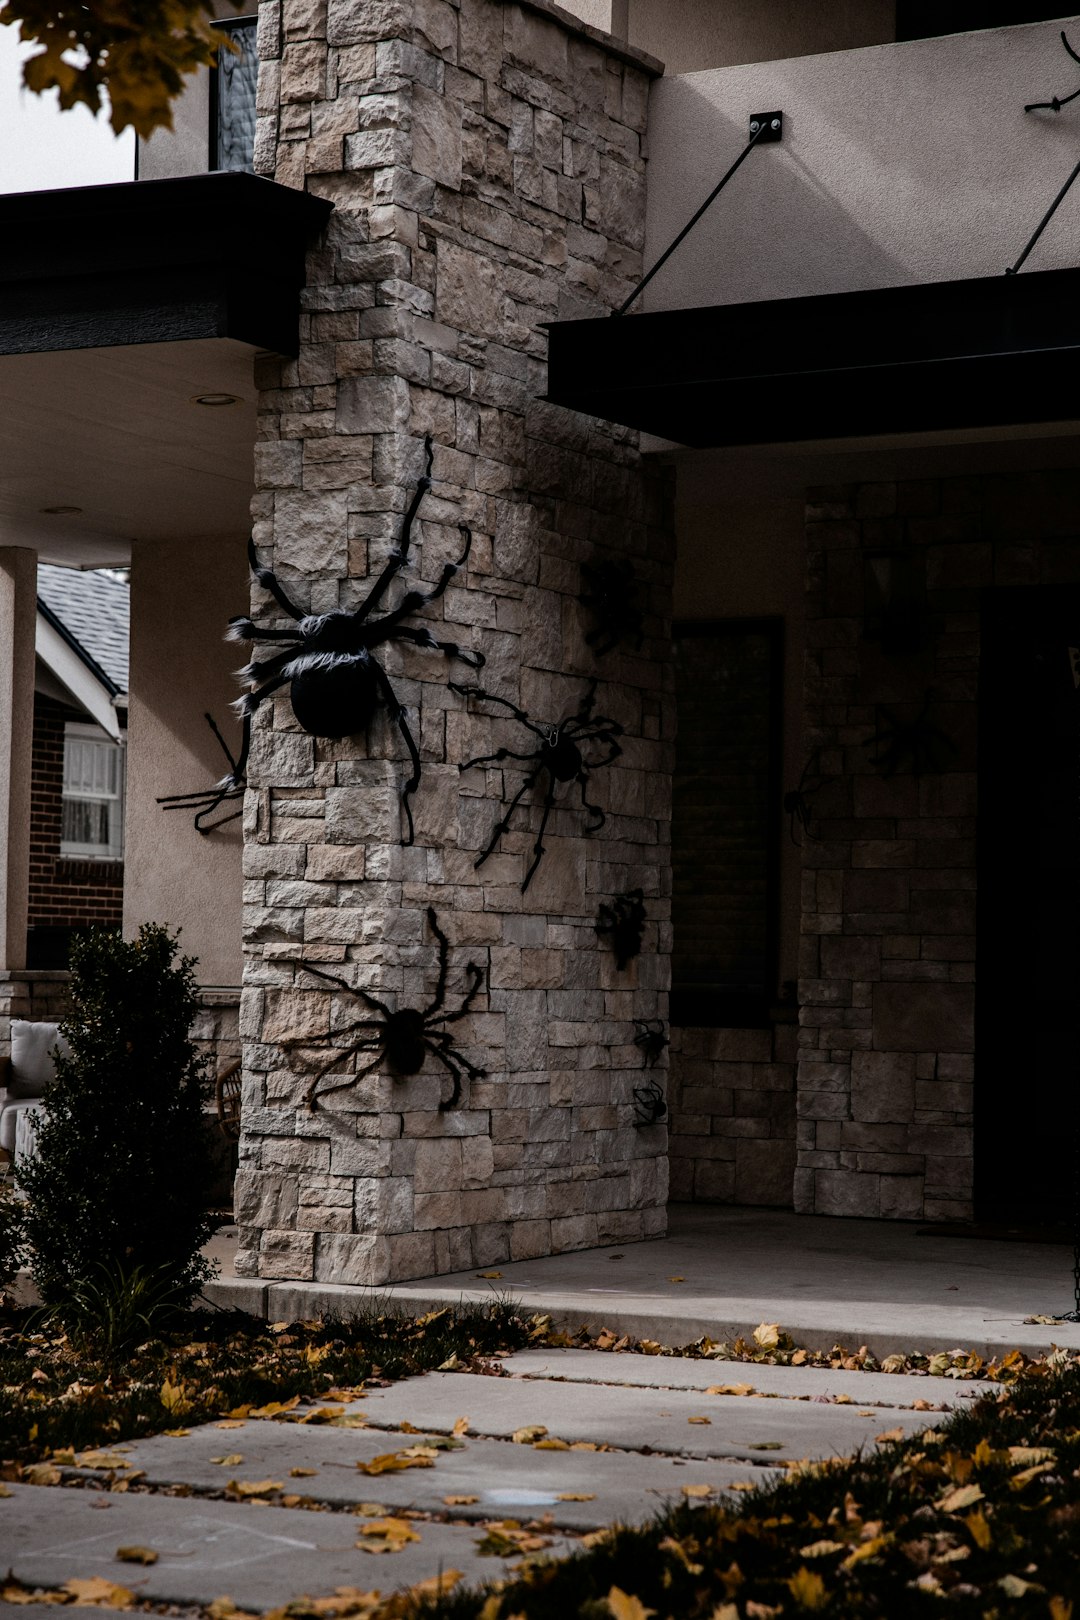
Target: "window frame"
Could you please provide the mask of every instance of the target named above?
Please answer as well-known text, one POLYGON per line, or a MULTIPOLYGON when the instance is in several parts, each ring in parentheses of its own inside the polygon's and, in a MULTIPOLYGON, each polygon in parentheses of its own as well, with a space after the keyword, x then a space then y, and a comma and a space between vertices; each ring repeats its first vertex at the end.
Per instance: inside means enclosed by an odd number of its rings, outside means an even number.
MULTIPOLYGON (((673 1028, 759 1028, 771 1025, 771 1010, 778 998, 783 771, 785 623, 780 614, 738 617, 675 619, 672 628, 672 642, 691 637, 710 637, 717 640, 741 634, 767 637, 769 678, 765 847, 765 963, 761 990, 746 991, 680 988, 674 978, 674 955, 668 1019, 673 1028)), ((673 945, 677 928, 676 905, 673 889, 672 906, 673 945)), ((672 815, 672 848, 674 852, 674 801, 672 815)))
POLYGON ((59 858, 65 861, 90 861, 112 864, 123 863, 126 825, 126 749, 123 743, 112 738, 99 726, 91 722, 64 721, 64 755, 61 782, 61 827, 59 858), (68 741, 89 743, 116 751, 118 784, 116 793, 69 792, 68 769, 68 741), (76 803, 86 802, 115 804, 117 808, 116 838, 108 845, 79 843, 63 838, 63 807, 67 802, 76 803))
MULTIPOLYGON (((208 148, 208 171, 212 173, 223 172, 254 172, 253 168, 244 170, 224 171, 220 169, 220 115, 219 66, 215 63, 210 72, 208 148)), ((241 25, 254 31, 257 56, 257 31, 258 17, 257 12, 215 20, 211 26, 221 34, 229 34, 241 25)), ((226 47, 220 46, 218 50, 219 59, 221 50, 226 47)))

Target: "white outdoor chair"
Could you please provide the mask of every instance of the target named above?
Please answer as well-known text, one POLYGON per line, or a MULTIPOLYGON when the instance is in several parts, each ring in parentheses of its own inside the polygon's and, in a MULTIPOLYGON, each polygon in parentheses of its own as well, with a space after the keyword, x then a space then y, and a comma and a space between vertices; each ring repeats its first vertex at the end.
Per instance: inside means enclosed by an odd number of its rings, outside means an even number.
POLYGON ((11 1024, 11 1057, 0 1059, 0 1147, 13 1159, 21 1153, 32 1153, 37 1119, 43 1111, 42 1099, 46 1086, 54 1076, 53 1054, 57 1049, 66 1054, 68 1045, 59 1034, 59 1024, 12 1019, 11 1024))

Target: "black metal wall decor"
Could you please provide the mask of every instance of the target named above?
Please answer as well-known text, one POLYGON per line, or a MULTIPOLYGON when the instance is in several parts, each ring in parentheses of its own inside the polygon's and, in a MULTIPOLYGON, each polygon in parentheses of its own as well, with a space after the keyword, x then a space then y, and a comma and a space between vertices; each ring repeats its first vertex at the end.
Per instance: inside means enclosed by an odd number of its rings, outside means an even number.
POLYGON ((593 678, 577 711, 548 727, 535 724, 525 711, 507 700, 478 688, 467 688, 450 681, 450 687, 467 699, 471 697, 501 706, 537 740, 526 752, 516 752, 504 747, 491 754, 470 759, 459 766, 461 772, 478 765, 497 764, 508 759, 521 762, 526 775, 502 817, 496 823, 487 846, 473 864, 479 869, 495 850, 521 800, 542 776, 546 776, 540 826, 533 848, 533 858, 520 889, 527 890, 544 852, 543 837, 559 784, 575 782, 579 785, 581 805, 588 818, 583 830, 587 835, 597 832, 607 820, 604 810, 588 801, 586 790, 591 772, 610 763, 622 753, 617 738, 624 734, 621 724, 593 712, 597 683, 593 678), (587 759, 583 749, 592 742, 606 750, 600 758, 587 759))
POLYGON ((238 818, 242 813, 242 808, 234 811, 213 822, 207 820, 221 804, 243 798, 246 787, 246 777, 242 766, 233 755, 212 715, 206 711, 205 719, 221 747, 229 767, 229 773, 215 786, 208 789, 159 797, 155 801, 167 810, 195 810, 194 825, 197 831, 205 835, 238 818))
POLYGON ((600 902, 595 929, 598 935, 607 935, 616 957, 617 970, 622 971, 634 957, 640 954, 647 915, 643 900, 643 890, 639 888, 622 892, 610 903, 600 902))
POLYGON ((408 626, 402 622, 419 608, 441 597, 469 556, 473 534, 465 523, 459 524, 465 547, 457 561, 445 565, 437 585, 430 591, 408 590, 395 608, 371 619, 394 578, 406 566, 413 526, 420 505, 431 484, 433 445, 430 435, 425 442, 426 465, 405 515, 401 537, 361 605, 353 612, 338 610, 324 614, 305 614, 289 597, 272 571, 261 565, 252 542, 247 547, 252 574, 296 624, 291 628, 260 627, 244 615, 229 620, 228 640, 283 643, 282 649, 261 662, 252 660, 238 674, 251 688, 235 705, 243 719, 241 750, 230 771, 216 789, 224 799, 242 790, 250 747, 251 718, 263 701, 288 684, 293 712, 302 729, 317 737, 338 739, 365 731, 380 708, 385 708, 402 733, 413 768, 402 794, 408 829, 403 844, 413 844, 414 831, 410 800, 421 781, 421 762, 404 707, 399 703, 389 677, 375 656, 376 649, 394 641, 440 651, 478 670, 485 663, 484 655, 436 638, 426 626, 408 626))
POLYGON ((883 777, 890 778, 898 773, 920 775, 940 773, 957 750, 955 743, 928 719, 933 692, 927 690, 921 707, 914 718, 906 720, 885 705, 878 705, 875 712, 875 735, 871 745, 878 749, 869 762, 879 769, 883 777))
POLYGON ((657 1082, 651 1081, 646 1085, 633 1090, 635 1113, 633 1122, 635 1127, 642 1128, 657 1124, 667 1116, 667 1106, 662 1089, 657 1082))
POLYGON ((639 650, 644 638, 644 623, 638 584, 632 563, 627 559, 611 559, 580 566, 584 586, 579 599, 595 618, 593 628, 586 633, 585 640, 599 658, 604 656, 625 640, 639 650))
POLYGON ((643 1052, 643 1067, 653 1068, 669 1044, 663 1020, 658 1018, 646 1020, 635 1020, 636 1032, 633 1043, 643 1052))
MULTIPOLYGON (((1014 275, 1019 271, 1044 231, 1080 174, 1080 162, 1078 162, 1046 211, 1015 263, 1006 269, 1005 275, 1014 275)), ((1050 111, 1056 114, 1065 106, 1080 96, 1080 88, 1060 99, 1055 94, 1049 101, 1025 104, 1024 112, 1050 111)), ((1074 62, 1080 63, 1080 56, 1069 43, 1066 34, 1062 29, 1060 36, 1064 49, 1074 62)))
POLYGON ((467 1016, 486 978, 486 970, 475 962, 467 963, 467 987, 460 1006, 453 1012, 444 1012, 449 948, 433 907, 427 907, 427 921, 439 947, 438 979, 432 1001, 424 1009, 400 1008, 394 1011, 366 990, 351 985, 338 976, 301 961, 302 970, 356 998, 377 1017, 363 1017, 325 1035, 290 1038, 281 1044, 287 1049, 314 1047, 340 1036, 355 1037, 348 1045, 334 1048, 329 1058, 316 1070, 305 1095, 305 1106, 314 1113, 320 1099, 354 1085, 385 1063, 393 1075, 407 1078, 420 1072, 429 1053, 452 1076, 452 1093, 439 1103, 439 1112, 452 1108, 460 1099, 462 1078, 479 1079, 487 1074, 454 1047, 452 1032, 443 1027, 467 1016), (375 1053, 371 1061, 321 1090, 318 1083, 336 1067, 358 1053, 375 1053))

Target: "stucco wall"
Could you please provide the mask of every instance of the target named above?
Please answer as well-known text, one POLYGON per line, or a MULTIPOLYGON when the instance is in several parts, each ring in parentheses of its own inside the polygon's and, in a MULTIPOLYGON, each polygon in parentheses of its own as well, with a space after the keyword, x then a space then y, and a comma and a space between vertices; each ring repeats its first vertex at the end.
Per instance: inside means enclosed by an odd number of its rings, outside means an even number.
MULTIPOLYGON (((1003 273, 1019 253, 1076 161, 1078 112, 1024 114, 1024 104, 1074 89, 1076 68, 1065 56, 1056 22, 666 77, 654 84, 650 105, 646 264, 658 258, 746 143, 750 113, 779 107, 785 114, 784 142, 757 150, 647 290, 644 306, 651 309, 729 303, 1003 273)), ((1080 209, 1071 198, 1059 212, 1029 261, 1031 270, 1075 263, 1080 245, 1080 209)))
POLYGON ((241 969, 241 836, 239 819, 204 837, 194 829, 191 812, 163 810, 156 797, 209 786, 223 775, 228 767, 203 715, 209 710, 231 743, 239 742, 239 729, 228 706, 237 689, 232 673, 243 660, 243 650, 222 639, 227 618, 245 608, 249 590, 244 536, 134 544, 131 580, 131 655, 126 828, 124 925, 126 933, 151 920, 182 928, 182 949, 198 958, 197 978, 204 985, 239 985, 241 969))

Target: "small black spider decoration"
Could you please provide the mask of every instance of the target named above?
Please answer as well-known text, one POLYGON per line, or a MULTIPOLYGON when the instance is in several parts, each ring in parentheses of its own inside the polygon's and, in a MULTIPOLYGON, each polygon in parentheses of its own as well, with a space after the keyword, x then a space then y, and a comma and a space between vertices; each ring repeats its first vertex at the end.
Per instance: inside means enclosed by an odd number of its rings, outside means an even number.
POLYGON ((636 1035, 633 1043, 643 1052, 643 1067, 653 1068, 669 1044, 662 1019, 635 1020, 636 1035))
POLYGON ((477 688, 466 688, 450 682, 451 689, 466 697, 474 697, 502 706, 539 741, 529 752, 516 752, 504 747, 489 755, 475 757, 460 765, 461 772, 478 765, 500 763, 508 758, 520 762, 526 767, 525 777, 501 819, 496 822, 488 845, 473 864, 479 869, 494 851, 502 835, 508 830, 515 808, 542 775, 547 775, 541 820, 533 851, 533 858, 520 889, 523 893, 528 887, 544 852, 543 837, 559 784, 578 782, 582 807, 589 817, 583 830, 587 835, 598 831, 607 820, 603 810, 586 799, 586 789, 590 772, 610 763, 622 753, 617 738, 623 734, 623 727, 609 718, 593 714, 597 681, 593 678, 577 712, 548 727, 535 724, 524 711, 507 700, 477 688), (587 760, 583 748, 593 742, 607 751, 601 757, 587 760))
POLYGON ((870 757, 870 763, 878 768, 886 779, 900 773, 916 775, 940 773, 957 750, 953 741, 928 719, 932 693, 927 690, 919 713, 911 720, 902 720, 893 710, 879 705, 876 712, 876 733, 873 743, 879 751, 870 757))
POLYGON ((444 1013, 448 964, 448 941, 438 924, 435 908, 428 907, 426 918, 439 947, 438 979, 432 1002, 424 1009, 402 1008, 392 1012, 381 1000, 341 978, 304 962, 303 970, 353 996, 378 1016, 360 1018, 323 1036, 290 1038, 281 1044, 287 1049, 306 1048, 344 1036, 353 1038, 345 1047, 335 1047, 329 1059, 316 1070, 305 1095, 305 1105, 314 1113, 320 1099, 354 1085, 385 1063, 393 1075, 406 1078, 420 1072, 429 1053, 450 1073, 453 1084, 450 1096, 439 1103, 440 1112, 452 1108, 460 1098, 463 1073, 471 1079, 483 1078, 487 1072, 472 1063, 454 1047, 452 1033, 443 1026, 465 1018, 485 980, 485 969, 472 961, 467 965, 468 985, 459 1009, 444 1013), (357 1053, 375 1053, 370 1062, 320 1091, 319 1084, 325 1075, 357 1053))
POLYGON ((410 798, 421 782, 421 760, 404 710, 374 652, 394 640, 444 652, 478 670, 484 664, 483 654, 465 649, 454 642, 437 640, 428 627, 407 626, 402 622, 419 608, 441 597, 470 554, 472 531, 463 523, 464 550, 456 562, 446 564, 432 591, 408 590, 396 608, 372 619, 393 580, 407 562, 412 528, 423 497, 431 487, 432 439, 425 440, 426 470, 419 480, 405 516, 400 544, 390 555, 362 604, 354 611, 337 610, 324 614, 306 614, 293 603, 272 571, 262 566, 251 541, 247 551, 253 575, 296 625, 290 628, 259 627, 246 615, 229 620, 228 640, 284 643, 282 650, 260 662, 252 661, 237 673, 251 688, 235 705, 244 720, 240 755, 216 790, 224 799, 242 786, 250 747, 251 718, 263 701, 288 684, 293 712, 302 729, 316 737, 336 739, 364 732, 381 706, 401 730, 413 767, 402 794, 408 829, 405 845, 413 844, 414 832, 410 798))
POLYGON ((667 1107, 662 1088, 653 1080, 645 1086, 633 1090, 635 1113, 633 1122, 636 1127, 646 1127, 656 1124, 667 1116, 667 1107))
MULTIPOLYGON (((1006 269, 1006 275, 1014 275, 1019 271, 1047 226, 1080 174, 1080 162, 1078 162, 1046 211, 1015 263, 1006 269)), ((1065 106, 1080 97, 1080 88, 1062 98, 1053 95, 1049 101, 1025 104, 1024 112, 1051 111, 1056 114, 1065 106)), ((1071 45, 1064 30, 1059 34, 1065 51, 1074 62, 1080 63, 1080 55, 1071 45)))
POLYGON ((633 566, 626 558, 581 564, 581 572, 586 588, 578 598, 591 612, 595 621, 593 628, 585 634, 585 640, 599 658, 611 651, 622 641, 630 641, 636 649, 641 647, 644 633, 638 586, 633 566))
POLYGON ((221 747, 230 768, 228 775, 214 788, 160 797, 155 801, 167 810, 196 810, 194 825, 197 831, 204 835, 238 818, 242 813, 242 808, 205 825, 206 821, 221 804, 243 798, 246 787, 246 779, 242 765, 236 760, 211 714, 207 712, 204 717, 221 747))
POLYGON ((617 969, 621 971, 640 953, 647 914, 643 902, 643 890, 639 888, 619 894, 612 903, 602 902, 599 907, 595 929, 598 935, 607 935, 616 956, 617 969))

